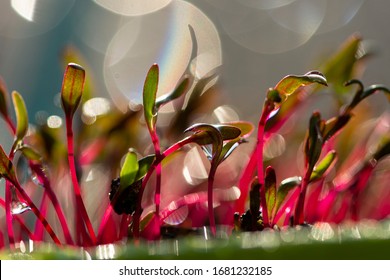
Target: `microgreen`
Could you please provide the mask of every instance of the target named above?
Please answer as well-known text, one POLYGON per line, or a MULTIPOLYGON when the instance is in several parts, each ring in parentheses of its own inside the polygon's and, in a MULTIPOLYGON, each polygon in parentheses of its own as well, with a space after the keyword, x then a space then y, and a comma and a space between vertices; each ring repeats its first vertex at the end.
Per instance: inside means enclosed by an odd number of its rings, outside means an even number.
MULTIPOLYGON (((93 97, 93 88, 89 86, 88 97, 83 95, 86 73, 82 66, 72 63, 66 65, 61 91, 61 101, 64 112, 66 145, 62 142, 64 132, 61 126, 51 127, 44 122, 31 126, 26 105, 21 94, 15 91, 9 96, 4 82, 0 80, 0 112, 14 140, 7 154, 0 145, 0 177, 5 180, 5 198, 0 200, 0 206, 5 209, 5 229, 1 230, 0 245, 16 250, 17 243, 25 239, 89 248, 102 244, 143 239, 154 240, 196 231, 200 227, 209 226, 214 237, 220 224, 229 226, 235 231, 261 231, 267 228, 277 230, 281 227, 302 225, 323 221, 338 223, 347 220, 357 221, 363 218, 383 218, 390 214, 386 189, 388 174, 387 160, 390 153, 389 118, 386 114, 363 124, 369 113, 359 111, 363 103, 369 104, 371 97, 383 92, 389 99, 390 89, 378 83, 367 87, 356 76, 356 65, 362 62, 360 57, 361 37, 353 36, 317 71, 311 71, 303 75, 287 75, 266 92, 257 127, 257 136, 252 138, 254 125, 246 120, 214 124, 208 114, 215 104, 217 91, 210 83, 218 78, 216 68, 202 78, 194 77, 188 69, 169 93, 159 92, 160 69, 157 64, 152 65, 146 75, 143 90, 143 107, 129 109, 124 113, 113 108, 91 120, 76 111, 93 97), (322 91, 327 84, 336 101, 336 109, 330 119, 324 119, 323 104, 319 104, 313 113, 298 109, 313 97, 312 93, 322 91), (290 151, 270 159, 262 157, 276 131, 286 144, 287 149, 300 145, 299 151, 290 151), (298 113, 307 116, 309 120, 303 129, 290 120, 298 113), (171 102, 176 112, 162 115, 161 108, 171 102), (74 209, 68 208, 67 186, 74 200, 74 209), (191 164, 199 166, 199 174, 189 168, 191 164), (79 129, 76 136, 73 132, 74 121, 79 129), (288 122, 290 129, 277 131, 288 122), (30 222, 29 212, 36 217, 30 222), (10 99, 13 106, 8 108, 10 99)), ((197 55, 196 34, 189 28, 194 45, 192 56, 197 55)))

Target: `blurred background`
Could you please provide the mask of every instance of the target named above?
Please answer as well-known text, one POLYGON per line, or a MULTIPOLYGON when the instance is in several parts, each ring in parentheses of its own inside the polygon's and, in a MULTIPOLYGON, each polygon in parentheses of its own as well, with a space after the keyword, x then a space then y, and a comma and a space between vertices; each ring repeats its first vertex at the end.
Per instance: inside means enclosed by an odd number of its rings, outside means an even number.
POLYGON ((333 52, 352 34, 358 32, 377 55, 369 60, 363 80, 365 84, 379 83, 390 84, 388 68, 390 64, 390 33, 387 29, 390 22, 390 2, 385 0, 368 1, 360 0, 201 0, 194 1, 172 0, 86 0, 82 1, 68 0, 0 0, 0 74, 6 82, 9 91, 18 90, 26 100, 32 124, 36 121, 37 114, 62 115, 58 99, 64 67, 62 56, 69 46, 78 51, 88 67, 88 76, 93 79, 94 95, 109 98, 120 110, 126 110, 129 102, 140 103, 142 87, 146 73, 152 63, 160 64, 161 80, 159 94, 165 93, 173 88, 189 64, 196 62, 195 75, 200 78, 213 69, 220 66, 219 84, 226 102, 245 119, 255 121, 259 115, 265 91, 287 74, 303 74, 315 68, 333 52), (196 58, 190 62, 193 45, 189 25, 193 31, 197 45, 196 58))

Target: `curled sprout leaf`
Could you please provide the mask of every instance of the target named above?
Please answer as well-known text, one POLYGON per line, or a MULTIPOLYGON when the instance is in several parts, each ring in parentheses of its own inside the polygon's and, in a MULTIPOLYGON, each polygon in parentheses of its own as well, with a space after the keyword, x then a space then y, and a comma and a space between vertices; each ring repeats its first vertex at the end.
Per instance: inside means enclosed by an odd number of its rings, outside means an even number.
POLYGON ((15 142, 20 142, 24 138, 27 133, 28 127, 28 117, 27 110, 25 104, 25 103, 22 97, 18 92, 14 91, 12 93, 12 99, 16 115, 17 125, 15 142))
POLYGON ((157 118, 156 101, 156 97, 158 88, 159 74, 159 68, 157 64, 151 66, 148 72, 144 83, 143 94, 144 117, 149 130, 151 131, 155 131, 155 126, 157 118))
POLYGON ((232 139, 236 138, 239 134, 233 136, 231 132, 235 129, 239 131, 239 129, 232 127, 227 128, 226 126, 219 126, 217 127, 209 124, 202 123, 196 124, 188 128, 185 132, 191 131, 196 133, 193 137, 193 141, 199 145, 205 145, 212 144, 213 149, 212 154, 212 158, 214 162, 221 153, 223 145, 223 141, 222 130, 223 130, 225 135, 229 135, 232 139))
POLYGON ((301 87, 309 85, 315 83, 321 84, 327 86, 327 81, 325 77, 321 72, 315 71, 311 71, 303 75, 289 75, 283 78, 274 88, 277 92, 283 96, 288 96, 292 94, 301 87))
POLYGON ((335 150, 330 150, 327 154, 314 168, 310 178, 311 183, 312 182, 318 180, 324 177, 325 175, 331 168, 336 162, 337 158, 337 154, 335 150))
POLYGON ((79 105, 82 96, 85 80, 85 71, 80 65, 73 63, 69 63, 66 68, 63 79, 61 94, 61 100, 63 108, 67 118, 72 118, 79 105))
POLYGON ((175 90, 170 93, 169 93, 158 98, 157 98, 155 106, 156 106, 156 110, 159 110, 160 107, 168 103, 169 102, 174 100, 180 97, 186 93, 188 91, 190 83, 190 78, 187 76, 185 76, 175 89, 175 90))
POLYGON ((231 125, 214 125, 202 123, 198 123, 200 124, 195 124, 191 126, 184 131, 185 133, 191 131, 196 133, 192 135, 192 141, 200 145, 207 145, 214 144, 215 141, 220 142, 222 147, 222 141, 232 140, 235 139, 241 135, 241 131, 238 127, 231 125), (215 138, 215 135, 220 135, 221 141, 215 138))

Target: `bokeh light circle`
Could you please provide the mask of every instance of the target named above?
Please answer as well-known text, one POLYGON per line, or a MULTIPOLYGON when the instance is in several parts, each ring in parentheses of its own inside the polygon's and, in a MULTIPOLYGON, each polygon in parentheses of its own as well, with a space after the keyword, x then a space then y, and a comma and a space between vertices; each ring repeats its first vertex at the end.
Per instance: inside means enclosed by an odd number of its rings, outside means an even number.
POLYGON ((168 5, 172 0, 113 0, 94 0, 95 3, 104 8, 110 11, 121 15, 128 16, 139 16, 158 11, 168 5))
POLYGON ((173 89, 186 70, 192 57, 193 42, 190 31, 190 25, 196 37, 197 49, 196 59, 198 64, 202 66, 201 73, 196 74, 200 76, 221 65, 222 59, 220 38, 214 25, 206 15, 196 7, 188 2, 176 0, 172 1, 169 5, 155 13, 133 18, 123 26, 114 36, 108 47, 104 62, 104 78, 107 89, 117 107, 122 110, 126 110, 130 102, 137 104, 142 103, 142 89, 147 72, 153 63, 158 63, 160 70, 158 96, 165 94, 173 89))
POLYGON ((267 6, 254 5, 252 1, 243 5, 240 1, 232 1, 216 0, 209 2, 217 8, 218 18, 225 33, 234 41, 240 45, 254 52, 266 54, 272 54, 285 52, 297 48, 305 43, 316 33, 324 18, 326 10, 326 1, 320 0, 308 0, 282 1, 277 5, 265 7, 267 6))
POLYGON ((2 1, 0 11, 0 35, 11 38, 26 38, 42 34, 52 29, 62 21, 72 8, 75 0, 60 1, 44 0, 12 0, 10 1, 2 1))

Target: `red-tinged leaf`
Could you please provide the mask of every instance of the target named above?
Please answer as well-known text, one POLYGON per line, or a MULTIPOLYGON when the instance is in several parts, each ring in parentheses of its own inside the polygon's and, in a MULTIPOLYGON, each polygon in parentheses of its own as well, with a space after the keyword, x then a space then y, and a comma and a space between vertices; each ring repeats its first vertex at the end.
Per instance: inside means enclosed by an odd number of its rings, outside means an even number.
POLYGON ((321 116, 318 112, 314 112, 310 118, 309 127, 309 133, 306 141, 305 148, 306 165, 307 165, 309 171, 311 172, 319 158, 321 154, 323 142, 322 134, 320 128, 321 116))
POLYGON ((314 168, 310 178, 310 182, 313 182, 318 180, 324 177, 329 171, 336 162, 337 158, 337 154, 335 150, 330 150, 327 154, 314 168))
POLYGON ((268 213, 269 221, 273 221, 273 211, 275 207, 276 203, 276 174, 274 169, 270 166, 266 167, 264 182, 265 193, 266 203, 267 209, 263 209, 263 211, 267 211, 268 213))
POLYGON ((2 146, 0 144, 0 176, 3 177, 13 184, 15 185, 18 184, 13 164, 12 163, 4 151, 2 146))
POLYGON ((66 68, 63 79, 61 94, 61 99, 63 108, 67 118, 72 118, 79 105, 82 96, 85 80, 85 71, 80 65, 73 63, 69 63, 66 68))
POLYGON ((315 83, 327 86, 327 81, 324 75, 321 73, 317 71, 311 71, 303 75, 289 75, 285 77, 280 81, 278 83, 274 88, 274 90, 277 90, 281 95, 286 97, 292 94, 301 87, 309 85, 315 83))
POLYGON ((152 65, 147 74, 144 84, 143 93, 143 97, 144 115, 146 123, 150 131, 155 131, 155 126, 157 118, 156 97, 158 88, 159 76, 159 68, 157 64, 152 65))
POLYGON ((25 103, 22 97, 18 92, 14 91, 12 93, 12 99, 16 116, 17 124, 16 133, 16 137, 15 142, 19 142, 20 141, 24 138, 27 133, 28 127, 28 117, 27 110, 25 104, 25 103))
POLYGON ((187 93, 188 90, 190 85, 190 78, 187 76, 185 76, 175 89, 175 90, 170 93, 169 93, 158 98, 157 97, 156 104, 156 110, 159 110, 160 107, 174 100, 187 93))
POLYGON ((258 181, 257 177, 254 178, 251 183, 251 188, 249 194, 249 199, 250 211, 252 215, 252 217, 256 219, 258 215, 260 208, 260 190, 261 186, 258 181))
POLYGON ((274 212, 275 216, 278 212, 280 208, 285 201, 285 199, 290 191, 295 188, 299 186, 301 184, 302 178, 300 177, 293 177, 285 179, 281 182, 277 190, 275 207, 274 212))
POLYGON ((8 100, 8 92, 5 84, 2 78, 0 76, 0 112, 3 116, 4 118, 8 118, 8 108, 7 104, 8 100))

